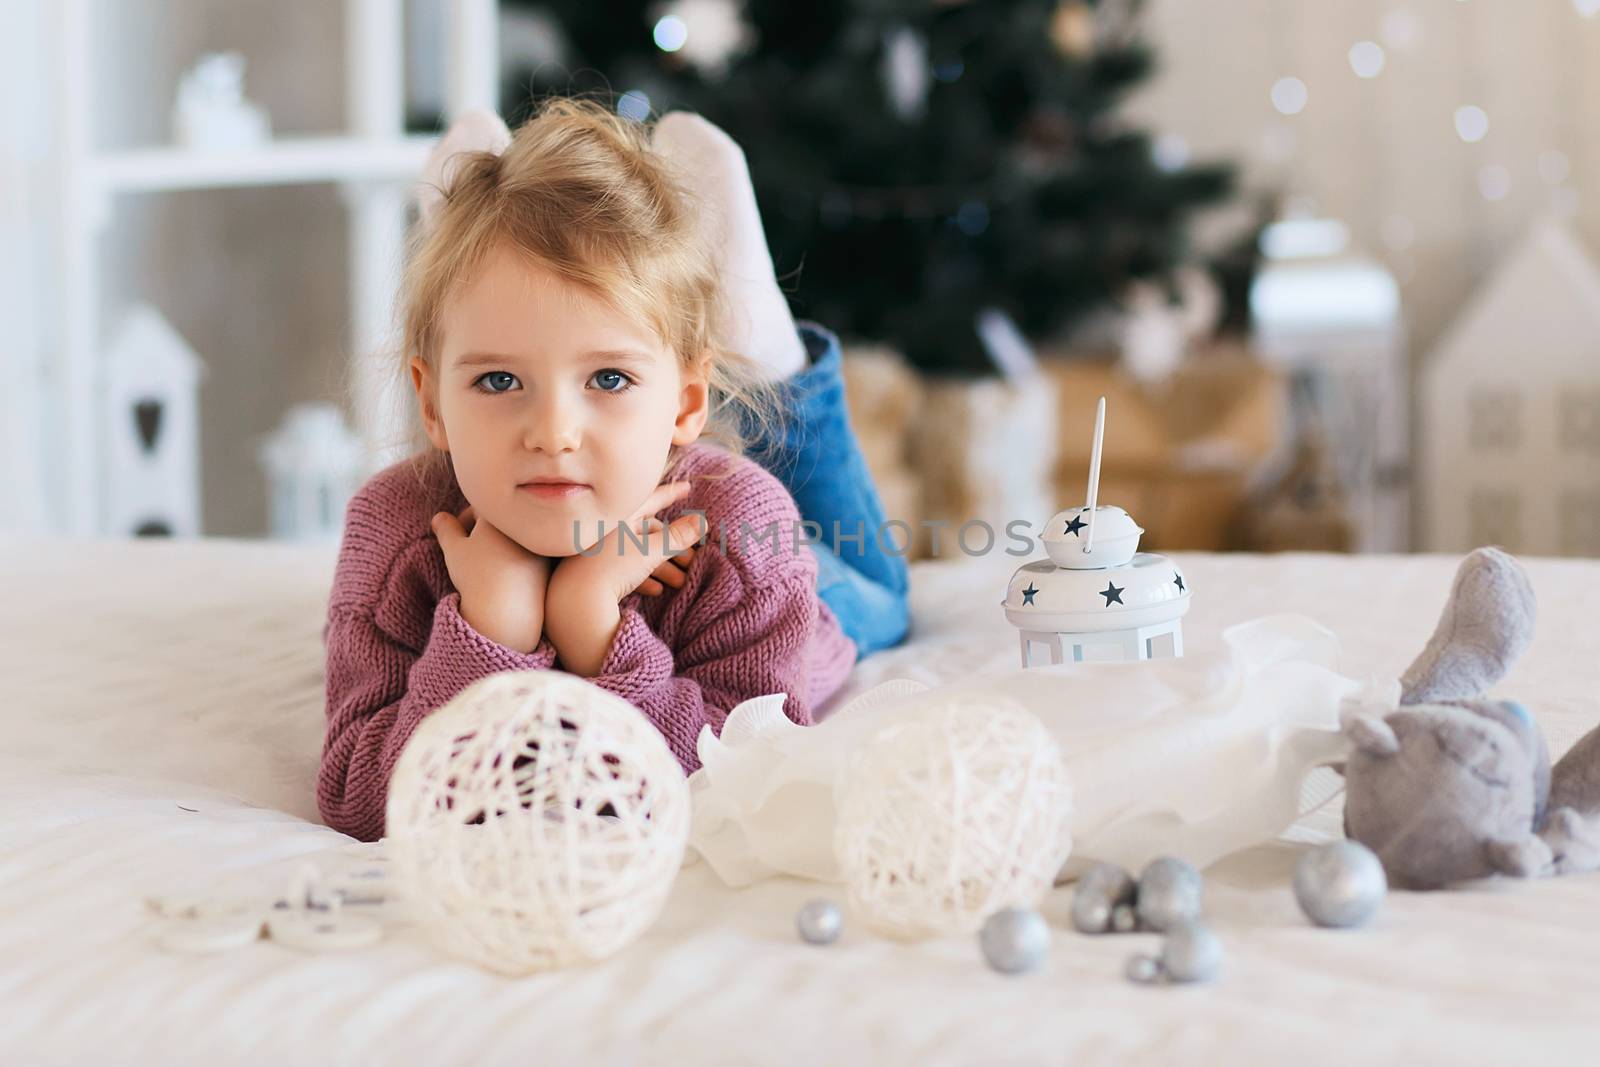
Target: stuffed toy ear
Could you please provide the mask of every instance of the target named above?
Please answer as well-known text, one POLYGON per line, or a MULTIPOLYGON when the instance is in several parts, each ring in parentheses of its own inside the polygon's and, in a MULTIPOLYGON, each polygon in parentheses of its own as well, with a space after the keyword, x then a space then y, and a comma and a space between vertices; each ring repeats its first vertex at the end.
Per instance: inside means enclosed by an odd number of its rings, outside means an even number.
POLYGON ((1402 676, 1401 704, 1407 705, 1468 700, 1480 696, 1501 679, 1530 642, 1535 618, 1535 599, 1530 582, 1517 560, 1496 547, 1474 549, 1459 565, 1452 589, 1435 631, 1424 650, 1402 676))
POLYGON ((1564 807, 1572 808, 1586 819, 1595 819, 1600 828, 1600 727, 1595 727, 1582 737, 1562 756, 1553 769, 1550 805, 1552 809, 1564 807))
POLYGON ((461 113, 435 146, 429 156, 417 184, 417 195, 420 213, 424 226, 431 228, 443 206, 454 172, 453 159, 461 153, 480 152, 502 154, 511 141, 511 131, 496 113, 483 108, 470 108, 461 113))
POLYGON ((1370 714, 1351 716, 1344 722, 1343 729, 1357 748, 1373 756, 1384 757, 1395 755, 1399 748, 1398 740, 1391 726, 1379 716, 1370 714))

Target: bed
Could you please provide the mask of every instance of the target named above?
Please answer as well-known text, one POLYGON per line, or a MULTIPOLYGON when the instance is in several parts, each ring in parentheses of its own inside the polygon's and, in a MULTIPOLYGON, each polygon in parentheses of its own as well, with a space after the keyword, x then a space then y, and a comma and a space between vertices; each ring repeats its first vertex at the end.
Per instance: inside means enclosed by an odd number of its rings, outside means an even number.
MULTIPOLYGON (((1230 856, 1207 871, 1207 910, 1229 953, 1222 977, 1209 987, 1142 988, 1122 978, 1123 961, 1155 936, 1088 938, 1070 931, 1065 887, 1044 903, 1056 935, 1049 961, 1035 974, 1009 978, 987 971, 969 938, 900 945, 852 928, 831 948, 804 946, 792 930, 798 905, 832 888, 783 877, 731 891, 702 863, 684 868, 660 922, 620 956, 592 966, 511 981, 440 954, 406 926, 361 951, 309 955, 268 941, 211 956, 159 952, 146 896, 282 873, 352 842, 320 824, 311 790, 323 731, 321 628, 335 550, 241 541, 82 542, 0 539, 0 669, 5 746, 0 758, 0 1062, 11 1064, 276 1062, 831 1064, 1147 1063, 1593 1062, 1600 1045, 1600 876, 1489 882, 1445 894, 1393 894, 1368 929, 1319 931, 1301 919, 1287 884, 1300 841, 1337 826, 1336 810, 1278 840, 1230 856)), ((1346 675, 1397 675, 1430 634, 1457 562, 1452 556, 1177 555, 1197 595, 1184 629, 1190 653, 1215 648, 1224 625, 1275 611, 1304 611, 1340 635, 1346 675)), ((832 707, 886 679, 907 677, 932 684, 1017 661, 1017 639, 997 604, 1016 558, 999 556, 920 562, 913 567, 913 641, 862 662, 832 707)), ((1600 594, 1600 561, 1525 560, 1541 605, 1536 641, 1499 690, 1534 708, 1557 756, 1600 718, 1594 603, 1600 594)))

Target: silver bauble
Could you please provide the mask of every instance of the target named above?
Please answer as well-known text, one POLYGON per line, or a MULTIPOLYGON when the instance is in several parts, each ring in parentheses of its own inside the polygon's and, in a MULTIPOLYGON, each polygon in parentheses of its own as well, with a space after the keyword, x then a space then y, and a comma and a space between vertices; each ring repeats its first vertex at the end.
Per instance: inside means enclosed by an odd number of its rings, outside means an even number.
POLYGON ((1157 958, 1144 953, 1140 953, 1129 957, 1125 966, 1125 975, 1129 980, 1138 984, 1154 984, 1160 982, 1163 976, 1161 961, 1157 958))
POLYGON ((838 905, 826 899, 815 899, 805 904, 797 913, 796 924, 800 936, 809 943, 822 945, 834 942, 842 930, 842 914, 838 905))
POLYGON ((1202 922, 1192 919, 1176 921, 1169 929, 1162 946, 1160 959, 1162 970, 1169 980, 1175 982, 1203 982, 1211 980, 1220 969, 1223 953, 1221 944, 1213 932, 1202 922))
POLYGON ((1194 866, 1179 858, 1164 856, 1153 860, 1142 870, 1138 883, 1136 905, 1141 928, 1163 932, 1181 920, 1200 917, 1202 905, 1202 882, 1200 874, 1194 866))
POLYGON ((1048 924, 1036 910, 1008 907, 993 914, 984 923, 979 934, 980 946, 989 965, 998 972, 1010 974, 1032 970, 1042 961, 1049 947, 1050 935, 1048 924))
POLYGON ((1110 928, 1113 912, 1118 905, 1129 904, 1133 901, 1136 887, 1132 878, 1126 870, 1113 864, 1101 863, 1094 866, 1079 879, 1074 895, 1072 907, 1072 922, 1078 931, 1089 934, 1104 934, 1110 928))
POLYGON ((1308 850, 1297 863, 1293 883, 1295 896, 1302 910, 1313 922, 1325 927, 1349 927, 1362 925, 1372 917, 1387 893, 1387 880, 1380 860, 1368 847, 1352 840, 1339 840, 1308 850))

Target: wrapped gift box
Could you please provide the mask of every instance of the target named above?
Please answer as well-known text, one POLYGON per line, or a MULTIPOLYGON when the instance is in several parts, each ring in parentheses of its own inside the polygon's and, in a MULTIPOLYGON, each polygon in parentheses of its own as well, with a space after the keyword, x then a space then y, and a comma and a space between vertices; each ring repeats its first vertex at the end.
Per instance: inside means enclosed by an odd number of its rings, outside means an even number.
MULTIPOLYGON (((891 349, 855 345, 845 352, 843 373, 851 422, 878 489, 886 519, 906 522, 912 535, 908 559, 947 558, 984 550, 986 535, 974 528, 962 542, 960 528, 972 519, 987 522, 994 535, 992 550, 1003 551, 1007 545, 1005 524, 1015 518, 1037 525, 1055 510, 1053 483, 1056 397, 1047 376, 1017 384, 998 376, 974 379, 922 377, 891 349)), ((904 544, 905 530, 887 533, 896 545, 904 544)))
MULTIPOLYGON (((1285 456, 1289 428, 1286 381, 1280 373, 1254 359, 1243 344, 1219 342, 1189 357, 1164 383, 1146 386, 1124 372, 1110 353, 1040 350, 1047 395, 1011 386, 1000 379, 924 380, 889 349, 854 346, 845 352, 844 373, 851 422, 878 487, 887 518, 904 520, 919 532, 911 558, 927 558, 932 544, 923 520, 945 520, 940 555, 952 554, 956 529, 969 518, 1026 518, 1036 529, 1058 508, 1084 499, 1097 397, 1106 395, 1109 407, 1099 499, 1137 514, 1150 549, 1223 550, 1242 547, 1237 534, 1248 498, 1273 460, 1285 456), (992 458, 998 441, 1014 456, 1037 427, 1049 434, 1028 458, 1046 460, 1044 499, 1034 505, 1038 515, 987 516, 997 492, 1014 501, 1028 495, 1005 481, 1027 465, 992 458)), ((1003 524, 995 522, 998 547, 1005 547, 1003 524)))
POLYGON ((1143 544, 1153 549, 1218 550, 1237 548, 1236 529, 1253 486, 1274 457, 1283 454, 1289 429, 1287 389, 1282 374, 1256 360, 1241 342, 1216 342, 1186 359, 1165 382, 1148 386, 1132 378, 1109 353, 1042 351, 1044 367, 1059 389, 1059 433, 1055 486, 1061 504, 1084 500, 1097 397, 1107 397, 1108 413, 1099 497, 1102 502, 1121 506, 1137 516, 1146 530, 1143 544))

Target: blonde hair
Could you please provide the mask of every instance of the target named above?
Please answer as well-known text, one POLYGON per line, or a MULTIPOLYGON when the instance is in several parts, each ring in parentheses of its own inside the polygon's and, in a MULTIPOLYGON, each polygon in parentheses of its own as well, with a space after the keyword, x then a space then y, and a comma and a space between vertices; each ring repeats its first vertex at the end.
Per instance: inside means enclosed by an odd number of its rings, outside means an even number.
MULTIPOLYGON (((401 395, 414 393, 409 380, 410 357, 422 358, 438 383, 441 310, 496 246, 504 242, 656 333, 686 371, 700 369, 708 381, 711 411, 701 438, 744 456, 756 438, 780 440, 783 413, 782 393, 748 356, 728 349, 714 331, 724 297, 713 249, 707 246, 697 215, 701 209, 684 177, 650 147, 648 127, 587 98, 551 97, 516 131, 503 153, 471 152, 452 157, 449 183, 431 226, 417 226, 402 282, 401 395)), ((409 405, 407 450, 425 481, 447 466, 428 440, 415 405, 409 405)), ((665 469, 670 472, 681 449, 673 445, 665 469)))

